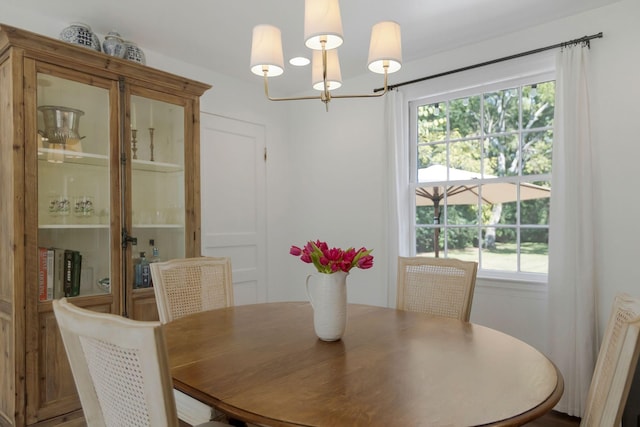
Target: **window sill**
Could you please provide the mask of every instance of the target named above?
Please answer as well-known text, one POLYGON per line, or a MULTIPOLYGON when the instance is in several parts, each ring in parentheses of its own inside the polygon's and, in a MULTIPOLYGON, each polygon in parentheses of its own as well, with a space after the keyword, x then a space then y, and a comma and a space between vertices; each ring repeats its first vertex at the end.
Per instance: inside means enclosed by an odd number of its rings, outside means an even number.
POLYGON ((525 274, 507 273, 495 271, 478 271, 476 286, 483 289, 496 291, 502 293, 506 291, 509 293, 520 294, 525 293, 546 298, 548 287, 547 275, 541 274, 525 274))

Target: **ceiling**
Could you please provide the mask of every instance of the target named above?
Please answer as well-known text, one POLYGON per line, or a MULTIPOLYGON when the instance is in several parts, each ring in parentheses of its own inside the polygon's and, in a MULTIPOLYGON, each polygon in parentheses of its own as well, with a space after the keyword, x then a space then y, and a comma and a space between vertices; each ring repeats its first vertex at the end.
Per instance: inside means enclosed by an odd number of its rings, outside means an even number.
MULTIPOLYGON (((81 22, 88 24, 102 38, 108 31, 117 30, 124 38, 134 41, 144 50, 148 50, 227 75, 260 83, 261 79, 250 72, 249 67, 252 28, 258 24, 271 24, 281 28, 286 63, 292 56, 303 55, 310 56, 304 45, 303 34, 304 0, 157 0, 153 1, 135 0, 57 0, 53 1, 31 0, 0 0, 0 4, 7 3, 15 8, 46 15, 51 19, 66 23, 81 22)), ((399 0, 393 2, 381 0, 342 0, 340 5, 345 40, 339 51, 343 81, 366 73, 369 38, 372 24, 384 20, 393 20, 401 24, 403 56, 405 62, 565 17, 583 11, 613 3, 619 0, 399 0)), ((285 75, 275 78, 273 89, 285 90, 287 94, 307 91, 310 86, 310 67, 299 68, 285 64, 285 75)), ((272 90, 272 96, 281 95, 272 90)))

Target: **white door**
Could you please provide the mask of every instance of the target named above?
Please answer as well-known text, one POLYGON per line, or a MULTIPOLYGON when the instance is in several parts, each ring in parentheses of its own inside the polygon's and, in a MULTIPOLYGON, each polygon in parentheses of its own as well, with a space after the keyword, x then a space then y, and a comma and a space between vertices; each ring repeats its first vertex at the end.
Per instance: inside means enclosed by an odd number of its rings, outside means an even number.
POLYGON ((211 114, 201 113, 201 193, 202 215, 202 255, 207 256, 230 256, 232 261, 235 305, 265 302, 267 297, 266 280, 266 212, 265 181, 266 177, 265 156, 265 130, 263 126, 211 114))

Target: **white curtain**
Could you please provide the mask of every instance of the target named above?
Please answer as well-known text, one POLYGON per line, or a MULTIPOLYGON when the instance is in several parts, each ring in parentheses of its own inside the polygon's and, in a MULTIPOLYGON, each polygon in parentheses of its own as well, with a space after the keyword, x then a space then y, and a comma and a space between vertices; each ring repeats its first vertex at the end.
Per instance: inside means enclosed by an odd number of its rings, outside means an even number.
POLYGON ((564 378, 565 391, 556 409, 574 416, 582 416, 597 355, 597 332, 593 210, 592 161, 588 88, 589 48, 584 46, 564 47, 557 55, 556 66, 556 98, 554 122, 553 164, 549 248, 549 292, 550 358, 559 368, 564 378))
POLYGON ((392 90, 385 97, 386 134, 388 167, 388 210, 389 214, 387 227, 389 240, 388 287, 388 306, 395 307, 396 300, 397 258, 400 255, 404 256, 408 255, 410 237, 408 188, 409 178, 408 165, 409 161, 408 146, 405 129, 407 129, 406 118, 406 109, 403 98, 402 93, 396 90, 392 90))

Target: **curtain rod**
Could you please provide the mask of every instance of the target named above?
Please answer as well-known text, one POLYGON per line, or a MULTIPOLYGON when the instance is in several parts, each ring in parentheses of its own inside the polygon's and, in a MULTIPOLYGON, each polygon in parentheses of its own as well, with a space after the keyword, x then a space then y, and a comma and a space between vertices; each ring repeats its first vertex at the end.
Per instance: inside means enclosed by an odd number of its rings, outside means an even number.
MULTIPOLYGON (((579 38, 532 50, 515 54, 492 60, 444 72, 412 80, 391 85, 388 85, 388 91, 398 87, 413 84, 427 80, 444 76, 497 63, 522 57, 534 54, 553 49, 584 43, 589 44, 590 39, 603 38, 603 33, 600 32, 596 34, 579 38)), ((373 93, 385 90, 384 88, 376 88, 373 93)))

